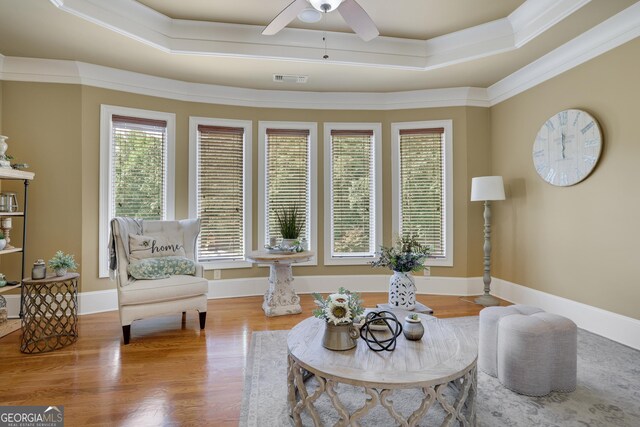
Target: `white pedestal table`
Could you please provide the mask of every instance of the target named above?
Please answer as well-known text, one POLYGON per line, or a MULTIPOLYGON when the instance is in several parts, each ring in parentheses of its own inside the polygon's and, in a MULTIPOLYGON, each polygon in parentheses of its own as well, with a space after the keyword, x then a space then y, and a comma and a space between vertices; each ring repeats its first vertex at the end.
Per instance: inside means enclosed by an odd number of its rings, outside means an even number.
POLYGON ((314 252, 306 251, 291 254, 271 253, 264 251, 255 251, 247 254, 247 259, 252 262, 262 264, 268 264, 270 267, 269 286, 264 296, 264 301, 262 306, 266 316, 276 316, 301 313, 300 298, 296 293, 293 284, 292 264, 307 261, 314 256, 314 252))

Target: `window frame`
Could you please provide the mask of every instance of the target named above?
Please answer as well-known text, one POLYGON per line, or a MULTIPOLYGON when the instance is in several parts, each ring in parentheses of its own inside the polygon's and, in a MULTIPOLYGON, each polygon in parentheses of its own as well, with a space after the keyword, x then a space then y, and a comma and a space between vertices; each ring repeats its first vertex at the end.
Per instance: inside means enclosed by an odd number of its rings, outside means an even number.
POLYGON ((368 123, 326 122, 324 126, 324 249, 324 265, 365 265, 376 259, 375 252, 372 256, 334 257, 332 251, 333 244, 332 221, 332 181, 331 177, 332 165, 332 157, 331 130, 373 130, 374 169, 373 173, 374 183, 374 190, 373 194, 374 200, 375 223, 374 247, 377 251, 382 244, 383 223, 382 194, 382 124, 373 122, 368 123))
MULTIPOLYGON (((247 253, 252 250, 252 223, 253 219, 252 206, 252 190, 253 162, 252 154, 253 140, 253 122, 249 120, 240 120, 189 116, 189 183, 188 212, 190 218, 197 218, 197 204, 198 200, 197 189, 198 155, 199 140, 198 135, 198 125, 244 128, 243 148, 244 152, 243 170, 243 200, 244 204, 243 209, 244 216, 243 231, 243 236, 245 251, 243 258, 238 260, 198 261, 207 270, 242 268, 250 268, 254 264, 246 260, 247 253)), ((198 252, 199 248, 196 248, 196 259, 198 252)))
POLYGON ((309 219, 310 250, 314 252, 314 256, 306 262, 296 263, 296 266, 317 266, 317 249, 318 245, 317 230, 317 138, 317 130, 318 126, 317 122, 269 121, 258 121, 258 205, 259 209, 258 216, 258 249, 263 248, 266 243, 265 239, 267 215, 266 214, 266 160, 266 132, 268 128, 275 129, 284 129, 305 130, 309 131, 309 219))
POLYGON ((453 120, 434 120, 432 121, 401 122, 391 123, 392 153, 392 229, 394 238, 400 235, 401 229, 401 199, 400 176, 400 131, 410 129, 435 128, 444 128, 444 187, 445 231, 444 229, 445 256, 440 258, 427 258, 425 265, 431 266, 454 267, 454 226, 453 222, 454 216, 453 189, 453 120))
POLYGON ((99 192, 99 243, 98 278, 109 278, 108 259, 109 255, 108 240, 109 242, 111 207, 113 202, 112 193, 112 160, 113 134, 112 115, 119 115, 146 119, 163 120, 167 123, 166 132, 165 161, 165 211, 162 219, 171 220, 175 219, 175 114, 164 112, 101 104, 100 113, 100 169, 99 192))

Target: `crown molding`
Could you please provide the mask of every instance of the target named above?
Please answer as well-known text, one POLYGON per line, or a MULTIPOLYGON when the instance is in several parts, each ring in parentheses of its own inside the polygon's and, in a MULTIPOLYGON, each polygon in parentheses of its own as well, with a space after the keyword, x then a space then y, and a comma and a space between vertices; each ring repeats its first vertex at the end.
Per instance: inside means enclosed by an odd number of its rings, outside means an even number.
POLYGON ((11 57, 4 57, 3 64, 0 74, 1 80, 72 84, 77 84, 184 101, 253 107, 337 110, 390 110, 418 108, 462 106, 489 107, 486 89, 469 87, 382 93, 309 92, 248 89, 186 82, 74 61, 11 57))
POLYGON ((259 90, 184 82, 74 61, 0 56, 0 80, 14 81, 79 84, 145 95, 193 102, 254 107, 337 110, 399 110, 403 109, 463 106, 491 107, 564 72, 640 36, 640 1, 614 16, 486 89, 468 87, 383 93, 350 93, 259 90))
POLYGON ((640 1, 631 6, 566 43, 494 84, 487 89, 490 106, 495 105, 569 70, 640 36, 640 1))
POLYGON ((316 63, 328 63, 425 71, 517 49, 592 0, 527 0, 507 17, 491 22, 427 40, 386 37, 379 37, 365 43, 355 33, 327 32, 329 61, 324 59, 323 31, 287 28, 272 36, 262 36, 262 26, 172 19, 134 0, 49 0, 59 9, 168 53, 256 58, 316 63))

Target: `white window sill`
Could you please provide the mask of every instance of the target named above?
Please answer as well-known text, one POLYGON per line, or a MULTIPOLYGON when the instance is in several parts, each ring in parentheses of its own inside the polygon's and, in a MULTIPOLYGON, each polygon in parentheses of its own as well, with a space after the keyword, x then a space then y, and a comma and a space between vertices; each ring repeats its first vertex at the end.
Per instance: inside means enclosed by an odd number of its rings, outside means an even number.
POLYGON ((200 264, 203 265, 204 270, 234 269, 239 268, 252 268, 253 263, 243 260, 239 260, 235 261, 199 261, 200 264))
POLYGON ((453 260, 449 258, 441 258, 435 259, 431 258, 426 260, 425 265, 430 267, 434 266, 435 267, 453 267, 453 260))

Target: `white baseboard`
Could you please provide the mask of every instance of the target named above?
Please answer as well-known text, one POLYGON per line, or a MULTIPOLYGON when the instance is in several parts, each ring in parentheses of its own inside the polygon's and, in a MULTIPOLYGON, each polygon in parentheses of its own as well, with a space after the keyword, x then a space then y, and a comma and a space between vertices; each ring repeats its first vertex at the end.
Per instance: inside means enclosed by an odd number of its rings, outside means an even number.
MULTIPOLYGON (((389 275, 360 275, 356 276, 301 276, 295 277, 294 286, 298 294, 306 294, 314 292, 326 293, 334 292, 341 286, 357 292, 384 292, 388 290, 389 275)), ((482 288, 481 278, 435 277, 415 276, 416 284, 419 294, 456 295, 466 296, 480 293, 482 288)), ((209 281, 209 299, 214 299, 263 295, 268 288, 267 277, 251 278, 216 280, 209 281)), ((117 293, 115 289, 98 291, 84 292, 79 293, 78 312, 81 315, 117 310, 117 293)), ((17 317, 19 312, 19 295, 6 295, 9 317, 17 317)))
MULTIPOLYGON (((492 294, 510 302, 540 307, 546 311, 564 316, 571 319, 581 328, 640 350, 640 320, 635 319, 564 298, 529 288, 497 278, 492 278, 492 294)), ((388 288, 389 275, 358 275, 354 276, 299 276, 295 278, 294 286, 298 294, 306 294, 314 292, 326 293, 334 292, 341 286, 357 292, 386 292, 388 288)), ((467 296, 481 294, 483 289, 482 277, 461 278, 455 277, 415 276, 418 294, 449 295, 467 296)), ((218 280, 209 281, 209 298, 214 299, 263 295, 268 285, 266 277, 218 280)), ((115 289, 79 293, 79 315, 117 310, 117 293, 115 289)), ((17 317, 19 310, 19 295, 6 295, 9 317, 17 317)), ((262 309, 256 305, 257 311, 262 309)))
POLYGON ((640 320, 635 319, 585 304, 523 286, 500 279, 493 279, 491 288, 493 295, 513 303, 529 305, 539 307, 548 312, 564 316, 575 322, 578 327, 618 342, 633 348, 640 350, 640 320))
MULTIPOLYGON (((388 292, 389 275, 373 275, 335 276, 297 276, 294 280, 294 287, 299 294, 308 294, 314 292, 327 293, 334 292, 341 286, 355 292, 388 292)), ((454 295, 467 296, 482 293, 482 278, 439 277, 415 276, 417 294, 454 295)), ((265 277, 256 278, 217 280, 209 281, 209 299, 249 296, 263 295, 267 289, 268 283, 265 277)))

